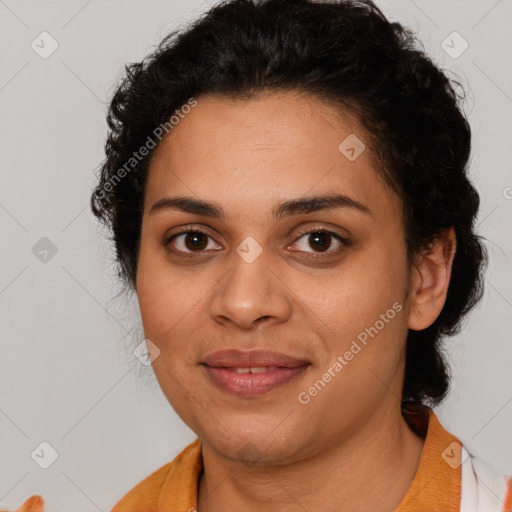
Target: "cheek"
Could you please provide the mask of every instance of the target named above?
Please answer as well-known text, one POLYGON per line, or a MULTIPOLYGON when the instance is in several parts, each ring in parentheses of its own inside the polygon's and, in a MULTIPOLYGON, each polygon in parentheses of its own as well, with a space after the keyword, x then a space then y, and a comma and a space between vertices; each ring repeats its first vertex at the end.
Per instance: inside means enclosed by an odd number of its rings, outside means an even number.
POLYGON ((215 276, 201 271, 181 270, 170 264, 165 250, 142 238, 137 273, 137 294, 145 335, 163 349, 177 347, 169 347, 169 341, 183 335, 190 338, 190 333, 196 331, 199 321, 198 317, 204 309, 205 302, 216 283, 215 276))
POLYGON ((200 299, 194 291, 196 286, 182 277, 177 277, 175 272, 170 273, 170 266, 159 250, 141 242, 141 247, 137 272, 137 295, 145 337, 153 342, 160 350, 159 356, 152 363, 153 370, 163 392, 173 407, 182 417, 186 416, 188 409, 187 403, 188 397, 186 390, 193 387, 193 383, 182 384, 190 380, 191 368, 195 363, 191 335, 198 323, 194 318, 200 299))
POLYGON ((319 327, 340 339, 350 339, 369 326, 374 324, 396 301, 403 305, 406 283, 404 255, 398 250, 387 247, 372 247, 351 255, 334 271, 322 276, 311 274, 298 274, 289 276, 289 285, 299 299, 297 306, 306 305, 304 313, 312 318, 319 327))
MULTIPOLYGON (((341 356, 342 369, 334 380, 332 400, 340 392, 350 389, 353 394, 345 398, 347 405, 356 407, 358 400, 367 400, 366 396, 381 396, 383 381, 390 387, 402 359, 407 333, 407 324, 404 301, 405 287, 401 254, 395 250, 368 251, 368 257, 359 259, 345 271, 341 270, 324 283, 324 294, 315 293, 304 299, 320 320, 317 325, 326 325, 330 329, 322 328, 328 335, 324 337, 326 356, 320 371, 325 371, 341 356)), ((332 395, 326 394, 324 399, 329 401, 332 395)))
POLYGON ((169 273, 169 266, 165 260, 164 251, 156 246, 143 235, 141 239, 141 245, 137 270, 137 282, 136 291, 143 324, 146 337, 160 345, 163 338, 185 313, 188 302, 177 285, 177 280, 169 273))

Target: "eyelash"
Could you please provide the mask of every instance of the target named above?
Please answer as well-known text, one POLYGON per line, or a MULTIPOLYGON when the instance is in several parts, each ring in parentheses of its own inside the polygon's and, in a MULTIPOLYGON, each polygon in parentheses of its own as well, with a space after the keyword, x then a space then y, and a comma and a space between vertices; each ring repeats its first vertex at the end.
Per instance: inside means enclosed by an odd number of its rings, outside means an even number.
MULTIPOLYGON (((298 237, 294 241, 292 245, 297 243, 303 236, 311 234, 320 233, 328 235, 332 237, 341 243, 341 245, 338 249, 332 250, 328 249, 324 252, 315 252, 311 253, 307 251, 296 251, 306 254, 305 258, 314 259, 327 258, 339 253, 347 247, 351 247, 351 241, 345 238, 338 233, 324 228, 310 228, 299 233, 298 237)), ((209 234, 203 231, 193 228, 189 226, 185 226, 182 230, 168 237, 164 241, 164 245, 169 246, 179 235, 194 233, 204 235, 213 240, 215 240, 209 234)), ((175 253, 184 258, 194 258, 204 254, 205 250, 199 251, 184 251, 177 249, 170 249, 175 253)))

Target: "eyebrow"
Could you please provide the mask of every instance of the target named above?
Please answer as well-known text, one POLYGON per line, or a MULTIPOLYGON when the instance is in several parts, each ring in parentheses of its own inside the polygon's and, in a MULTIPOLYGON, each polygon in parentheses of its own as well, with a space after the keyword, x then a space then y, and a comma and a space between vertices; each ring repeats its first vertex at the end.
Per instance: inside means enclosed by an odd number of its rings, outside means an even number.
MULTIPOLYGON (((329 194, 320 196, 302 197, 284 202, 272 211, 273 217, 277 220, 287 216, 317 212, 342 208, 351 208, 366 214, 372 216, 371 210, 366 206, 360 202, 348 196, 340 194, 329 194)), ((226 217, 222 206, 217 203, 203 200, 199 200, 189 196, 178 196, 176 197, 166 197, 159 200, 152 205, 148 214, 153 214, 157 212, 171 209, 193 214, 216 218, 222 220, 226 217)))

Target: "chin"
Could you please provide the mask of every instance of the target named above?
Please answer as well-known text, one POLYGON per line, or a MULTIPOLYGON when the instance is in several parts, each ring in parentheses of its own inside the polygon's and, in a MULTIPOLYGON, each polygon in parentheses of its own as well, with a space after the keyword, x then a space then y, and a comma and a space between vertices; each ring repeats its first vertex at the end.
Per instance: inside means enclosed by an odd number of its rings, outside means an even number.
POLYGON ((301 448, 295 444, 305 442, 299 433, 286 432, 280 428, 278 433, 267 425, 253 424, 250 428, 244 422, 244 425, 224 425, 214 432, 209 431, 204 435, 198 434, 199 437, 221 456, 233 460, 243 462, 249 465, 260 464, 278 464, 293 459, 301 448))

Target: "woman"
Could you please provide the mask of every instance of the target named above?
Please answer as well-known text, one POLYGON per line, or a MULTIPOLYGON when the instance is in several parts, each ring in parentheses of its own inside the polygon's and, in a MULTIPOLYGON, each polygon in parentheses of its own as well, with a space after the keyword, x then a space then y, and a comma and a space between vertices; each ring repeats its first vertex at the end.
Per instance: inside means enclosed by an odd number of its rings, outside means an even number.
POLYGON ((170 34, 144 62, 131 65, 110 106, 106 159, 91 201, 94 214, 111 228, 122 280, 137 293, 150 361, 165 397, 198 438, 170 462, 147 477, 114 505, 113 512, 262 510, 439 511, 512 511, 511 480, 472 457, 460 441, 442 427, 431 408, 445 397, 450 383, 440 348, 442 338, 457 331, 464 316, 481 298, 485 249, 473 229, 480 198, 466 176, 471 133, 453 84, 416 45, 414 36, 398 23, 390 23, 371 1, 316 2, 304 0, 232 0, 215 7, 184 32, 170 34))

